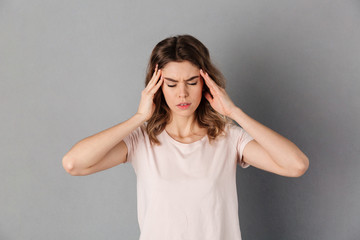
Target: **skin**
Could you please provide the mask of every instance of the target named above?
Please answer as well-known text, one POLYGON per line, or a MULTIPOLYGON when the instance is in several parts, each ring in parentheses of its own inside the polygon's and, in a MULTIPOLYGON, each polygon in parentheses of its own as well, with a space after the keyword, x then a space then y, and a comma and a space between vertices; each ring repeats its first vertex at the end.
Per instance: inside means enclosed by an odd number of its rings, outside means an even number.
POLYGON ((166 131, 173 137, 186 143, 195 141, 206 135, 206 129, 199 127, 195 119, 195 112, 201 101, 203 93, 203 80, 200 74, 200 69, 192 64, 188 61, 184 61, 182 62, 171 62, 165 65, 165 66, 162 70, 162 77, 164 82, 161 87, 165 100, 171 111, 171 120, 165 128, 166 131), (184 102, 191 103, 187 109, 180 109, 177 105, 184 102))

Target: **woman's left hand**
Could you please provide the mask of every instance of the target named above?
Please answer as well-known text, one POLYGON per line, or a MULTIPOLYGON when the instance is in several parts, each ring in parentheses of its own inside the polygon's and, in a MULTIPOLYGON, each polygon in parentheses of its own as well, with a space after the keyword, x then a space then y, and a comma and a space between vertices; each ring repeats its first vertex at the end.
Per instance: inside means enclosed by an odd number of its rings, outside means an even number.
POLYGON ((228 117, 231 117, 231 115, 237 107, 236 106, 232 101, 226 92, 225 89, 217 85, 210 77, 207 73, 204 73, 201 69, 200 72, 201 75, 205 81, 204 82, 208 87, 210 89, 211 95, 207 92, 203 92, 205 97, 209 102, 213 109, 214 108, 219 113, 228 117))

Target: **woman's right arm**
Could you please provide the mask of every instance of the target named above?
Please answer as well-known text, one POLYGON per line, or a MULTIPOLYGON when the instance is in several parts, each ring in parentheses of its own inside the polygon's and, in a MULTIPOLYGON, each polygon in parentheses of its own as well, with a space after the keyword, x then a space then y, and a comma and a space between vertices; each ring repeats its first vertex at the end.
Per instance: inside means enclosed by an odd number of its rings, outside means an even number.
POLYGON ((145 122, 150 119, 155 109, 155 105, 153 101, 154 94, 156 93, 162 84, 163 78, 158 79, 161 75, 161 70, 157 70, 157 65, 151 79, 141 94, 141 98, 137 113, 134 116, 127 120, 110 128, 88 137, 80 141, 73 146, 68 153, 66 153, 62 160, 63 167, 70 175, 79 176, 87 175, 113 167, 127 160, 127 147, 123 140, 127 136, 134 130, 145 122))
POLYGON ((123 140, 128 135, 135 129, 144 123, 145 119, 141 115, 137 113, 129 119, 110 128, 88 137, 80 141, 73 146, 67 154, 63 157, 62 161, 64 169, 70 174, 76 176, 80 176, 87 175, 113 167, 126 161, 127 153, 127 148, 123 140))

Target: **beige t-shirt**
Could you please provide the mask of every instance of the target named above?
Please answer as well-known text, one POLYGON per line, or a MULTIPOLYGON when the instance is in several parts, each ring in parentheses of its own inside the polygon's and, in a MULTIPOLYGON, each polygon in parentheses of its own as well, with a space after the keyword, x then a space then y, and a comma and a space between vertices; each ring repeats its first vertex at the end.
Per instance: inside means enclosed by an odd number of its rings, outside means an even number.
POLYGON ((250 167, 242 159, 243 150, 246 144, 253 139, 245 130, 234 124, 227 124, 226 129, 226 136, 218 136, 211 146, 207 135, 198 141, 188 144, 182 143, 172 138, 165 130, 157 136, 162 145, 160 146, 155 145, 151 146, 144 124, 133 131, 124 139, 128 149, 127 163, 131 163, 137 176, 137 196, 138 220, 141 234, 139 240, 241 240, 241 235, 238 214, 238 204, 236 182, 236 167, 238 163, 243 168, 250 167))

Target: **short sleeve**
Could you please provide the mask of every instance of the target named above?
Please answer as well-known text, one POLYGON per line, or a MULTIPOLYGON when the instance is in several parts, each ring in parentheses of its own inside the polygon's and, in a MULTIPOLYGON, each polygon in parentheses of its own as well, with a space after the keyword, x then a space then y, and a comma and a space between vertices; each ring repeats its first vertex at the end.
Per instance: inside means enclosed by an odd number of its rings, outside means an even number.
POLYGON ((250 141, 254 139, 254 138, 247 133, 243 128, 239 127, 237 127, 236 135, 237 141, 236 147, 237 149, 237 155, 238 157, 237 162, 242 168, 246 168, 250 166, 249 164, 243 161, 243 151, 245 147, 250 141))
POLYGON ((128 151, 127 156, 127 161, 124 163, 132 163, 135 155, 135 149, 137 149, 137 146, 141 140, 143 136, 142 127, 140 126, 135 129, 128 135, 123 139, 127 147, 128 151))

